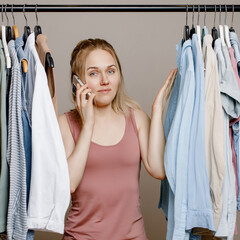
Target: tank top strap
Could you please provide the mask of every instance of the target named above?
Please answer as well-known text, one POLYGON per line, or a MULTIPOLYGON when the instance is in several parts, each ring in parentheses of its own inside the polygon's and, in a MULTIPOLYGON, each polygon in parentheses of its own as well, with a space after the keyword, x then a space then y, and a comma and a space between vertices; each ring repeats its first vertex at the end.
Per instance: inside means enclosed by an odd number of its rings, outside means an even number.
POLYGON ((65 114, 69 125, 70 130, 74 140, 75 144, 76 144, 77 141, 80 133, 80 127, 78 121, 74 118, 72 112, 71 114, 71 110, 70 112, 66 112, 65 114))
POLYGON ((134 131, 138 137, 138 133, 135 117, 134 111, 131 107, 130 110, 130 116, 131 122, 133 126, 134 131))

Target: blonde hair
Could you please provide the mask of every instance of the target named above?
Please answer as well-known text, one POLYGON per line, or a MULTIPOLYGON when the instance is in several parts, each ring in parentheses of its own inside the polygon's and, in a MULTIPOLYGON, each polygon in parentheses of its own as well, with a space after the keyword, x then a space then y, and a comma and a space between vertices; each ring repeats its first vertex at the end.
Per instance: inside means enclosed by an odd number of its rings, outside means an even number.
MULTIPOLYGON (((140 106, 133 100, 125 94, 124 85, 124 80, 121 67, 120 62, 114 49, 111 44, 109 44, 106 40, 100 39, 88 39, 79 42, 74 49, 71 55, 71 59, 70 63, 71 67, 71 85, 72 83, 72 79, 74 74, 78 75, 83 82, 85 82, 84 76, 85 70, 85 64, 87 56, 94 50, 101 49, 106 51, 111 54, 115 61, 120 75, 120 81, 118 89, 116 95, 113 100, 112 105, 112 109, 117 113, 121 113, 129 117, 129 108, 140 109, 140 106)), ((75 118, 81 118, 75 108, 72 112, 75 118)), ((73 94, 73 98, 75 102, 75 97, 73 94)))

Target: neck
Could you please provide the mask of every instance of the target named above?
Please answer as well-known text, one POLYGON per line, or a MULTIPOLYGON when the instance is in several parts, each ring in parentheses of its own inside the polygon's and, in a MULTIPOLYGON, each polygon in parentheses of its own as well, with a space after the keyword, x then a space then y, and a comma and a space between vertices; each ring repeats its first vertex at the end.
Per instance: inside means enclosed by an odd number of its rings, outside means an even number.
POLYGON ((111 116, 115 113, 112 108, 111 105, 106 105, 108 106, 98 107, 95 106, 94 109, 95 118, 98 119, 106 119, 110 117, 113 117, 111 116))

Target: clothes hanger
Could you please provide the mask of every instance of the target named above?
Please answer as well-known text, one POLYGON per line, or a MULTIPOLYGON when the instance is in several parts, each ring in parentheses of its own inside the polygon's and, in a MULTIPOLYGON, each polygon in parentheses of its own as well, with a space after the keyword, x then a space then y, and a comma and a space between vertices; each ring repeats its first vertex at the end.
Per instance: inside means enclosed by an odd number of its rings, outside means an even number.
POLYGON ((225 5, 225 18, 224 31, 225 41, 228 48, 232 47, 231 46, 229 35, 229 28, 227 24, 226 25, 227 15, 227 5, 225 5))
POLYGON ((194 25, 194 6, 193 4, 193 8, 192 19, 192 29, 190 31, 190 38, 192 38, 192 36, 195 32, 196 34, 196 31, 194 25))
POLYGON ((198 5, 198 19, 196 28, 197 32, 198 39, 199 43, 200 51, 202 49, 201 42, 201 28, 199 24, 200 14, 200 5, 198 5))
POLYGON ((204 5, 205 9, 204 20, 204 26, 202 30, 201 42, 203 46, 203 42, 204 36, 208 34, 208 30, 206 26, 206 5, 204 5))
POLYGON ((187 24, 188 20, 188 6, 187 4, 186 17, 186 25, 184 26, 183 37, 184 41, 188 40, 190 36, 189 27, 187 24))
POLYGON ((38 22, 37 7, 37 3, 35 7, 36 21, 36 26, 34 27, 35 41, 37 37, 39 34, 42 34, 41 26, 37 24, 39 23, 38 22))
MULTIPOLYGON (((47 67, 54 68, 54 62, 50 52, 47 52, 45 58, 45 69, 49 68, 47 67)), ((40 25, 38 25, 38 21, 37 8, 37 3, 35 7, 36 22, 36 26, 34 27, 35 39, 36 40, 38 35, 41 34, 42 34, 42 30, 40 25)))
MULTIPOLYGON (((19 34, 18 29, 15 23, 15 18, 13 12, 13 3, 12 5, 12 13, 13 23, 14 25, 12 26, 14 38, 15 39, 19 37, 19 34)), ((24 73, 27 73, 28 71, 28 63, 26 59, 22 59, 21 63, 22 67, 24 73)))
POLYGON ((6 31, 6 38, 7 44, 11 39, 12 41, 12 36, 11 27, 9 25, 9 20, 7 15, 6 10, 7 5, 5 5, 5 14, 7 21, 7 26, 5 27, 6 31))
POLYGON ((10 69, 11 67, 11 60, 7 44, 6 37, 6 29, 4 25, 3 24, 3 13, 4 9, 3 8, 3 4, 1 8, 2 20, 2 25, 0 29, 1 31, 0 37, 1 37, 2 42, 4 50, 5 57, 6 61, 6 65, 7 69, 10 69))
POLYGON ((23 36, 24 46, 25 46, 28 36, 32 33, 31 32, 30 28, 27 23, 27 18, 25 14, 25 5, 27 4, 24 4, 23 11, 24 17, 26 21, 26 24, 24 28, 24 32, 23 36))
POLYGON ((13 38, 16 39, 19 35, 18 29, 15 23, 15 18, 13 12, 13 3, 12 5, 12 9, 11 9, 13 21, 12 32, 13 30, 13 38))
POLYGON ((224 32, 223 25, 221 25, 221 5, 218 7, 220 7, 219 20, 219 33, 222 45, 222 46, 226 46, 226 44, 224 38, 224 32))
POLYGON ((212 39, 213 37, 212 47, 214 48, 215 41, 218 39, 218 31, 215 26, 216 18, 216 4, 215 6, 214 21, 214 25, 212 29, 212 39))
POLYGON ((232 5, 232 15, 231 28, 228 30, 231 32, 235 32, 234 27, 233 29, 233 25, 234 11, 234 5, 232 5))

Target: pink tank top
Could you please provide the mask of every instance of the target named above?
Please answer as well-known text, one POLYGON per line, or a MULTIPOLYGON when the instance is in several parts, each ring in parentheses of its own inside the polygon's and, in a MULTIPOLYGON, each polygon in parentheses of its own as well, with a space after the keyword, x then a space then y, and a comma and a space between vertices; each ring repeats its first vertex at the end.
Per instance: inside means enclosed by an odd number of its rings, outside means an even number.
MULTIPOLYGON (((126 122, 124 136, 117 144, 109 146, 104 146, 91 142, 87 161, 83 177, 77 189, 72 195, 72 205, 66 221, 65 227, 64 240, 117 240, 147 240, 144 228, 144 224, 140 208, 139 199, 139 184, 140 162, 140 150, 137 130, 133 112, 131 109, 131 118, 124 117, 126 122)), ((80 133, 80 128, 78 123, 73 117, 70 111, 66 115, 74 141, 76 142, 80 133)))

